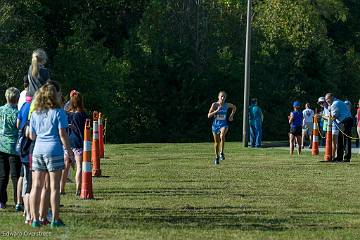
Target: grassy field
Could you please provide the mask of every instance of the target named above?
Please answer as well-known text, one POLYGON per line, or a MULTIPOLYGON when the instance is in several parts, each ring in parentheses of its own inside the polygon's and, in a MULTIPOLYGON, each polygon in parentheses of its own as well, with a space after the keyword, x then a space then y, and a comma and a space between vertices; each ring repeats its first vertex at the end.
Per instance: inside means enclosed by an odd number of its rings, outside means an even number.
MULTIPOLYGON (((23 223, 23 217, 14 211, 13 205, 0 212, 0 239, 11 239, 8 234, 38 234, 31 239, 222 239, 359 239, 360 232, 360 156, 354 154, 352 163, 329 163, 321 162, 322 156, 312 158, 309 151, 300 156, 290 157, 287 150, 267 148, 261 149, 246 149, 241 147, 240 143, 227 143, 226 148, 226 159, 218 167, 212 164, 212 144, 208 143, 198 144, 151 144, 107 145, 106 150, 107 157, 100 163, 104 177, 94 179, 94 200, 80 200, 75 197, 75 188, 73 183, 67 184, 67 195, 62 197, 61 215, 67 227, 53 230, 49 227, 43 227, 35 231, 23 223)), ((29 239, 22 236, 13 239, 29 239)))

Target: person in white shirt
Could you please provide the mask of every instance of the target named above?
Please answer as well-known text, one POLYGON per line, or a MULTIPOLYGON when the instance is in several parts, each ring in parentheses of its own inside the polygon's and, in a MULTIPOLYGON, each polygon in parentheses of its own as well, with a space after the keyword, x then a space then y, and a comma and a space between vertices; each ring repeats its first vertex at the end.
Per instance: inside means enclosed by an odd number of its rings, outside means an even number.
POLYGON ((23 83, 24 89, 20 94, 20 96, 17 107, 18 107, 19 112, 22 106, 26 101, 26 95, 28 91, 29 82, 28 77, 26 74, 23 79, 23 83))
POLYGON ((302 136, 302 148, 304 148, 305 144, 305 137, 307 137, 308 135, 310 143, 309 144, 309 148, 311 148, 312 139, 313 123, 314 112, 311 108, 310 110, 310 104, 308 103, 305 104, 305 108, 303 111, 302 136))

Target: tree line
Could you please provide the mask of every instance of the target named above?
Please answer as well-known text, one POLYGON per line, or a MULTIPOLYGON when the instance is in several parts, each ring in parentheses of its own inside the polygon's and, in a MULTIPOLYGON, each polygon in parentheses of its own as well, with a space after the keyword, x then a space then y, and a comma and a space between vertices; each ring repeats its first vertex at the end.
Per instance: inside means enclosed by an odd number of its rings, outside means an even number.
MULTIPOLYGON (((74 88, 83 93, 87 110, 100 110, 109 120, 107 140, 118 143, 129 142, 175 142, 206 141, 211 139, 210 121, 206 118, 211 102, 216 101, 219 90, 225 90, 229 96, 228 100, 237 105, 239 110, 230 129, 229 140, 241 140, 246 18, 246 0, 138 0, 134 1, 116 0, 67 0, 63 1, 41 0, 0 0, 0 92, 2 96, 8 86, 22 87, 22 77, 27 73, 33 49, 44 48, 49 56, 48 68, 51 72, 51 78, 60 82, 65 94, 74 88)), ((342 99, 348 99, 354 103, 359 100, 360 80, 360 2, 355 0, 253 0, 253 20, 250 95, 257 98, 264 112, 264 140, 286 139, 288 130, 287 117, 293 101, 309 102, 316 108, 316 99, 330 91, 342 99)))

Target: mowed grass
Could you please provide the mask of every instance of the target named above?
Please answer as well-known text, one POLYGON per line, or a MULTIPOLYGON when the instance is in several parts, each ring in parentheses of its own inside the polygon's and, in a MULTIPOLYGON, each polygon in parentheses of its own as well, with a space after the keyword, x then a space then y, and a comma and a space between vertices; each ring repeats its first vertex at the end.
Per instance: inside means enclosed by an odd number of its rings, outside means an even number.
MULTIPOLYGON (((360 157, 355 153, 351 164, 340 163, 336 164, 321 162, 323 156, 312 157, 308 151, 299 156, 290 157, 287 150, 270 148, 256 149, 244 149, 240 143, 226 143, 226 159, 218 166, 213 166, 212 143, 196 143, 192 144, 140 144, 106 145, 106 159, 101 161, 102 177, 93 179, 95 200, 81 200, 75 197, 75 188, 74 183, 67 184, 67 194, 61 198, 61 216, 66 224, 65 228, 52 230, 49 226, 34 230, 24 224, 22 215, 14 212, 12 205, 0 213, 0 234, 7 232, 46 232, 48 237, 37 237, 32 239, 263 239, 359 239, 360 232, 360 157)), ((9 204, 13 204, 10 196, 9 204)))

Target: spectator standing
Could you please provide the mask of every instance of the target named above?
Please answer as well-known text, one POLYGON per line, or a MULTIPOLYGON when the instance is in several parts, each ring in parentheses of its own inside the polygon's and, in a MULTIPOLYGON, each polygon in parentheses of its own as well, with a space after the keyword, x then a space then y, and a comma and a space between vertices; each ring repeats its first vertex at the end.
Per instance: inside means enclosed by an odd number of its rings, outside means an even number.
POLYGON ((262 130, 263 114, 261 109, 258 105, 258 102, 256 98, 251 99, 251 104, 249 108, 249 116, 250 136, 250 146, 260 148, 262 143, 262 130))
POLYGON ((314 111, 310 108, 310 104, 306 102, 305 107, 305 108, 302 113, 303 113, 302 133, 302 148, 304 148, 305 144, 305 138, 308 137, 309 139, 309 147, 311 150, 312 137, 313 123, 314 111))
POLYGON ((28 90, 29 82, 27 74, 25 77, 24 75, 23 81, 23 85, 24 89, 20 94, 19 100, 17 104, 19 112, 22 106, 26 101, 26 97, 28 90))
POLYGON ((64 148, 68 153, 70 158, 74 157, 73 153, 71 150, 66 130, 68 123, 65 112, 61 107, 60 103, 61 99, 61 91, 58 92, 53 84, 48 83, 40 88, 35 98, 35 110, 32 114, 30 121, 30 137, 35 143, 32 158, 33 181, 32 188, 30 195, 30 205, 33 217, 32 226, 35 228, 40 226, 39 210, 40 206, 40 196, 45 180, 47 171, 50 177, 50 183, 51 195, 50 199, 53 217, 50 227, 60 227, 64 225, 59 216, 60 194, 60 184, 61 172, 64 167, 64 148))
POLYGON ((334 124, 339 129, 337 153, 333 161, 339 161, 350 162, 351 158, 351 132, 353 121, 351 114, 346 104, 338 99, 334 97, 332 93, 327 93, 325 97, 326 102, 328 103, 330 107, 331 115, 334 119, 334 124), (344 153, 345 150, 345 155, 344 153))
POLYGON ((290 125, 289 139, 290 147, 290 155, 293 155, 295 144, 296 143, 297 143, 298 149, 298 155, 302 154, 301 153, 301 143, 302 123, 303 117, 302 113, 300 109, 300 102, 296 101, 293 104, 293 110, 288 117, 288 121, 290 125))
POLYGON ((17 183, 20 175, 21 165, 20 159, 16 151, 16 145, 18 137, 18 130, 16 126, 18 112, 17 105, 20 94, 19 90, 13 87, 7 89, 5 93, 5 97, 7 102, 5 105, 0 107, 0 209, 4 209, 8 200, 7 190, 7 186, 9 181, 9 176, 11 176, 13 187, 14 202, 17 203, 17 183))
POLYGON ((50 80, 50 75, 48 70, 44 65, 46 64, 47 60, 47 55, 45 51, 41 49, 38 49, 33 52, 31 64, 28 71, 29 86, 27 95, 33 97, 36 91, 42 86, 49 80, 50 80))

